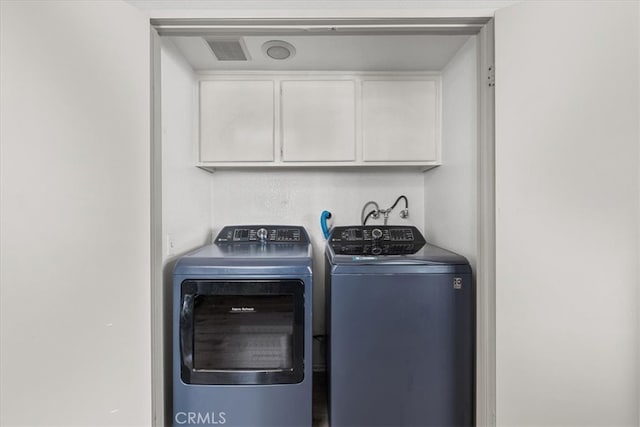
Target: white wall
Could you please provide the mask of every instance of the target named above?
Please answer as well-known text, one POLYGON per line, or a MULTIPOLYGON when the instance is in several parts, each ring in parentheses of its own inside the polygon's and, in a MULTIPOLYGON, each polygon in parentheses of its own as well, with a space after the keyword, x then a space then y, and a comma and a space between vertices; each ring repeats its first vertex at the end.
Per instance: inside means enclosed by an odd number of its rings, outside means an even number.
POLYGON ((638 158, 638 90, 640 70, 638 64, 639 23, 637 2, 524 2, 496 13, 496 254, 497 424, 542 426, 561 425, 638 425, 638 256, 639 209, 638 158))
POLYGON ((140 12, 122 2, 1 2, 0 7, 0 236, 0 425, 65 425, 149 425, 151 421, 150 229, 149 70, 149 29, 140 12))
POLYGON ((170 260, 185 252, 207 243, 210 233, 212 216, 211 207, 211 174, 195 167, 196 156, 195 145, 197 139, 198 97, 198 84, 190 66, 169 40, 161 38, 161 62, 162 156, 162 206, 163 246, 164 260, 170 260))
MULTIPOLYGON (((478 303, 478 340, 484 339, 482 321, 487 316, 482 305, 483 297, 489 290, 478 288, 487 284, 481 280, 488 272, 478 272, 478 181, 478 100, 478 36, 473 36, 465 43, 442 71, 443 110, 442 115, 442 166, 426 172, 424 177, 425 187, 425 233, 428 241, 463 255, 470 261, 476 281, 478 303)), ((486 368, 482 363, 486 358, 485 347, 491 344, 486 342, 477 342, 477 405, 491 405, 493 397, 486 385, 486 368)), ((486 417, 493 412, 491 408, 478 407, 478 424, 483 425, 488 424, 486 417)))
POLYGON ((172 271, 175 262, 182 254, 209 242, 211 230, 211 175, 195 167, 195 143, 197 136, 197 81, 191 68, 169 40, 160 37, 160 72, 161 145, 162 250, 163 275, 161 294, 155 301, 162 301, 162 307, 155 307, 163 321, 162 325, 155 325, 163 331, 156 334, 154 361, 164 368, 157 370, 159 378, 155 378, 155 387, 162 388, 162 401, 156 402, 155 416, 159 423, 164 419, 167 425, 172 418, 171 410, 172 346, 171 336, 172 320, 172 271))
MULTIPOLYGON (((325 329, 324 314, 324 242, 319 221, 321 212, 326 209, 332 213, 331 225, 345 225, 360 224, 361 209, 366 201, 376 200, 382 209, 391 206, 399 195, 404 194, 409 198, 410 217, 405 220, 399 218, 399 207, 394 210, 388 224, 413 224, 422 230, 424 215, 424 180, 422 172, 379 172, 298 170, 264 171, 220 171, 213 173, 213 225, 216 232, 227 224, 292 224, 305 226, 313 241, 314 261, 314 334, 323 334, 325 329)), ((382 223, 370 219, 369 224, 382 223)), ((313 362, 319 368, 319 359, 313 362)))
POLYGON ((475 272, 477 253, 477 98, 477 39, 474 35, 462 47, 442 71, 443 98, 442 127, 442 165, 425 173, 424 177, 425 187, 425 235, 430 242, 461 254, 468 258, 475 272))

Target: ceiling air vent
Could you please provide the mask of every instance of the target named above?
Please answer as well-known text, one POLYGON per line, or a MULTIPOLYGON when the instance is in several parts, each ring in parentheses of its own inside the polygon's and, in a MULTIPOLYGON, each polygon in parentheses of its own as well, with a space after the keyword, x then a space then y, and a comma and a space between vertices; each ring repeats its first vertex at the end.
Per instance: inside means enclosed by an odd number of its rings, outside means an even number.
POLYGON ((247 61, 248 56, 243 45, 239 39, 214 39, 212 40, 207 40, 207 42, 217 59, 221 61, 247 61))

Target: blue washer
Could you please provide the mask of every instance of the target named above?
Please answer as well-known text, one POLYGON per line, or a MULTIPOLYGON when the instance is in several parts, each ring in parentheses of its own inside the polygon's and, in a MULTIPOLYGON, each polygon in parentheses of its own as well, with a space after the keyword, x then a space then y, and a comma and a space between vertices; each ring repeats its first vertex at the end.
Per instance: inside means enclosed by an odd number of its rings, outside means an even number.
POLYGON ((474 426, 475 374, 475 294, 470 265, 464 257, 427 243, 415 227, 335 227, 329 239, 325 254, 325 283, 327 314, 329 415, 331 427, 354 426, 474 426))

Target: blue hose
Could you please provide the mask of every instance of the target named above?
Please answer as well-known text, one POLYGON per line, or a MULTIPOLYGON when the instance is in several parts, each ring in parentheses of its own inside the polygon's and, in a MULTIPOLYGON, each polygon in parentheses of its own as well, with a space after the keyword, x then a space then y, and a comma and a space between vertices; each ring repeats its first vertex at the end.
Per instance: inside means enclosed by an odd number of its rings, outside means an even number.
POLYGON ((320 222, 320 223, 325 240, 326 238, 327 240, 330 234, 330 233, 329 229, 327 225, 327 219, 331 218, 332 214, 329 211, 325 210, 321 213, 320 222))

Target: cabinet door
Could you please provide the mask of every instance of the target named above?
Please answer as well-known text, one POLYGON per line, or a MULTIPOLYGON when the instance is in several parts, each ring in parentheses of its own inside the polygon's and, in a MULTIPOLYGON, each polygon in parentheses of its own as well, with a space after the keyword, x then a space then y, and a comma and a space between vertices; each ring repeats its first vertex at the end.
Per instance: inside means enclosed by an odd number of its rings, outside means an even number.
POLYGON ((0 193, 0 288, 0 425, 152 425, 150 236, 150 42, 149 17, 122 1, 44 1, 0 2, 0 138, 2 142, 0 193))
POLYGON ((355 161, 355 85, 353 81, 282 81, 282 90, 281 106, 282 116, 282 139, 283 161, 355 161))
POLYGON ((267 161, 274 161, 274 83, 270 81, 219 81, 201 81, 200 86, 200 162, 267 161))
POLYGON ((440 130, 438 81, 412 81, 366 80, 362 84, 362 100, 364 161, 434 161, 438 159, 440 130))
POLYGON ((638 2, 522 2, 495 12, 496 172, 496 355, 497 425, 636 425, 638 421, 638 278, 639 194, 638 171, 639 17, 638 2))

